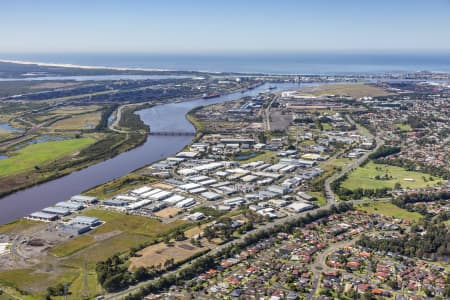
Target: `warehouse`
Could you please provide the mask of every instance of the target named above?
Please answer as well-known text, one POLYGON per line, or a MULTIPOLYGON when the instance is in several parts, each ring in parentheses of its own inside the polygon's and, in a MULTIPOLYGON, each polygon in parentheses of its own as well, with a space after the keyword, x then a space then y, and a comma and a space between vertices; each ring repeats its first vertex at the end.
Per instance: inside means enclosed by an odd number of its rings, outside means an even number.
POLYGON ((189 191, 189 192, 193 194, 197 194, 207 191, 206 188, 202 187, 198 187, 200 188, 196 188, 189 191))
POLYGON ((160 192, 150 196, 149 198, 154 200, 159 201, 163 200, 173 195, 173 193, 168 191, 162 191, 160 192))
POLYGON ((183 176, 189 176, 194 175, 198 173, 198 171, 190 168, 186 168, 184 169, 180 169, 176 172, 179 174, 183 176))
POLYGON ((130 193, 133 195, 137 196, 141 196, 143 194, 152 190, 152 188, 145 186, 138 188, 131 191, 130 193))
POLYGON ((304 192, 301 191, 296 194, 301 198, 305 200, 310 201, 316 200, 316 198, 315 197, 308 194, 304 192))
POLYGON ((186 151, 182 152, 180 152, 177 154, 176 155, 177 158, 187 158, 191 159, 196 157, 200 154, 198 152, 186 151))
POLYGON ((272 185, 267 188, 267 189, 269 192, 273 192, 274 193, 283 195, 289 192, 289 188, 277 185, 272 185))
POLYGON ((116 200, 128 202, 134 202, 138 200, 138 198, 136 197, 121 195, 114 197, 115 201, 116 200))
POLYGON ((195 183, 190 183, 186 184, 179 186, 180 189, 187 191, 201 187, 199 184, 195 183))
POLYGON ((224 201, 223 204, 227 206, 239 206, 245 203, 245 201, 244 199, 240 197, 235 197, 237 198, 232 198, 224 201))
POLYGON ((69 209, 61 207, 49 207, 42 209, 42 212, 49 213, 49 214, 53 214, 61 216, 66 216, 70 214, 71 213, 69 209))
POLYGON ((72 196, 70 200, 76 202, 87 204, 92 204, 98 202, 98 198, 94 197, 79 195, 74 195, 76 196, 72 196))
POLYGON ((243 177, 240 179, 244 182, 248 182, 246 183, 253 182, 257 181, 258 177, 253 175, 247 175, 243 177))
POLYGON ((223 187, 219 187, 217 190, 224 194, 229 195, 237 192, 236 191, 234 188, 227 186, 221 186, 223 187))
POLYGON ((102 224, 101 220, 97 218, 93 217, 83 216, 77 216, 70 221, 70 224, 79 224, 86 225, 92 227, 98 226, 98 225, 102 224))
POLYGON ((157 202, 159 203, 154 203, 150 205, 144 207, 143 209, 148 211, 153 212, 151 213, 157 212, 167 207, 168 205, 166 203, 162 202, 157 202))
POLYGON ((59 202, 56 204, 55 205, 56 207, 60 207, 68 209, 71 211, 78 211, 83 209, 85 207, 81 204, 76 202, 69 201, 65 201, 63 202, 59 202))
POLYGON ((129 204, 128 203, 128 202, 120 200, 114 199, 109 199, 104 201, 103 200, 103 204, 107 206, 119 207, 123 207, 129 204))
POLYGON ((154 200, 146 199, 144 200, 139 201, 128 205, 126 208, 128 210, 135 210, 152 203, 153 201, 154 200))
POLYGON ((185 197, 178 195, 174 195, 162 201, 164 202, 168 204, 169 205, 173 205, 171 206, 175 205, 181 201, 185 199, 185 197))
POLYGON ((211 201, 217 200, 221 198, 221 195, 218 194, 213 192, 207 192, 209 191, 201 193, 201 196, 206 199, 206 200, 211 201))
POLYGON ((211 162, 211 163, 200 165, 193 168, 194 170, 198 172, 211 171, 218 168, 223 167, 224 164, 221 162, 211 162))
POLYGON ((77 223, 71 223, 69 224, 63 224, 58 228, 61 230, 69 234, 74 235, 80 235, 87 232, 91 230, 91 227, 88 225, 81 224, 77 223))
POLYGON ((286 166, 280 169, 279 172, 283 173, 284 174, 290 173, 294 171, 297 167, 298 166, 293 165, 289 165, 287 166, 286 166))
POLYGON ((186 199, 181 201, 176 204, 176 207, 181 208, 186 208, 191 206, 195 204, 196 202, 196 200, 192 198, 188 198, 186 199))
POLYGON ((198 221, 205 218, 205 214, 204 214, 200 212, 196 212, 192 214, 188 216, 187 215, 187 219, 193 221, 198 221))
POLYGON ((257 176, 264 177, 266 177, 274 179, 278 179, 282 177, 283 176, 277 173, 267 172, 254 172, 253 174, 257 176))
POLYGON ((31 214, 30 213, 29 218, 36 220, 43 221, 53 221, 58 219, 58 215, 42 212, 35 212, 31 214))
POLYGON ((198 183, 201 185, 207 185, 205 186, 211 185, 218 182, 216 181, 218 180, 212 179, 207 179, 209 180, 205 180, 198 183))
POLYGON ((313 205, 302 202, 293 202, 293 203, 287 206, 287 208, 294 212, 298 213, 301 212, 309 210, 313 208, 313 205))
POLYGON ((201 176, 196 176, 188 178, 188 180, 194 182, 198 182, 206 180, 209 180, 210 178, 210 177, 203 175, 199 175, 201 176))
POLYGON ((150 191, 146 191, 148 192, 141 194, 141 198, 149 198, 149 197, 158 193, 162 191, 162 190, 157 188, 150 191))

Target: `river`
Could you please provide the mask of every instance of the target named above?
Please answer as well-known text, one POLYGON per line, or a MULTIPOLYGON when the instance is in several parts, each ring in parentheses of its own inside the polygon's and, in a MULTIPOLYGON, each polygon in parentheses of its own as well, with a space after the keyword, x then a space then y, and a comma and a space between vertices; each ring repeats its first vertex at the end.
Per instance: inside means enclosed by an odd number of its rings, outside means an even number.
MULTIPOLYGON (((33 212, 67 199, 74 195, 79 194, 91 188, 127 174, 137 169, 174 154, 182 149, 191 142, 193 137, 189 136, 150 136, 144 144, 127 152, 122 153, 108 160, 99 163, 57 179, 28 188, 0 199, 0 224, 8 223, 33 212)), ((194 132, 194 127, 184 116, 194 108, 200 106, 234 100, 244 96, 254 96, 268 89, 269 84, 264 84, 252 90, 224 95, 216 98, 206 100, 201 99, 155 106, 138 112, 142 120, 155 132, 167 132, 171 131, 194 132)), ((301 86, 299 84, 289 83, 270 84, 277 86, 277 90, 286 90, 301 86)))

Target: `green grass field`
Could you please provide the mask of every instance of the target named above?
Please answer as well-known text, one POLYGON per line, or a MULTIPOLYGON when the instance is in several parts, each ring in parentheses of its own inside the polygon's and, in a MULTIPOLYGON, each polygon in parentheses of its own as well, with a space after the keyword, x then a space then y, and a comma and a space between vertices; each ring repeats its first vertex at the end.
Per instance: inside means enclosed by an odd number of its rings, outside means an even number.
POLYGON ((92 235, 82 235, 82 236, 72 239, 64 243, 58 245, 52 248, 49 253, 57 257, 63 257, 69 255, 86 247, 96 242, 92 235))
POLYGON ((10 175, 13 174, 28 170, 40 165, 71 154, 81 149, 86 147, 94 142, 94 139, 88 138, 81 138, 79 139, 73 139, 61 141, 53 141, 35 144, 27 146, 19 150, 12 152, 7 159, 0 160, 0 176, 10 175))
POLYGON ((181 225, 189 223, 185 221, 179 220, 170 223, 164 224, 157 220, 138 216, 122 214, 117 212, 93 209, 85 212, 84 215, 98 218, 106 223, 93 231, 93 233, 98 234, 119 230, 131 234, 139 234, 153 237, 159 234, 161 234, 181 225))
POLYGON ((327 203, 327 201, 325 197, 322 192, 312 192, 308 191, 307 193, 317 198, 317 201, 314 201, 320 206, 325 206, 327 203))
POLYGON ((358 206, 357 209, 364 211, 368 213, 380 214, 397 218, 402 219, 413 222, 418 221, 424 216, 416 212, 410 212, 395 205, 389 202, 375 202, 370 204, 358 206))
POLYGON ((149 176, 142 176, 135 173, 131 173, 126 175, 119 178, 114 179, 104 184, 95 187, 83 193, 90 196, 94 196, 100 199, 105 199, 110 198, 120 193, 131 189, 135 187, 140 186, 147 184, 153 183, 159 180, 158 178, 149 176))
POLYGON ((24 286, 34 286, 36 281, 45 281, 48 279, 48 275, 43 273, 37 273, 33 271, 35 270, 29 269, 17 269, 13 270, 4 271, 0 272, 0 284, 4 284, 8 286, 17 287, 15 288, 20 288, 24 286))
POLYGON ((196 115, 192 113, 188 113, 186 116, 186 118, 189 122, 193 123, 192 124, 195 128, 197 132, 201 132, 205 130, 205 126, 204 123, 203 123, 194 116, 196 115))
POLYGON ((279 160, 277 157, 275 152, 273 151, 266 151, 259 154, 258 154, 254 157, 244 160, 240 160, 238 161, 241 165, 244 164, 257 161, 271 162, 275 162, 279 160))
POLYGON ((41 222, 24 219, 19 219, 15 221, 7 224, 5 224, 0 226, 0 234, 19 234, 24 231, 26 231, 26 230, 42 224, 41 222))
POLYGON ((429 186, 433 186, 441 182, 443 180, 435 176, 431 176, 433 180, 430 180, 430 175, 420 172, 408 171, 403 168, 399 167, 372 163, 374 162, 370 162, 365 165, 358 168, 349 174, 348 178, 342 183, 342 187, 351 190, 358 188, 369 189, 380 189, 384 188, 393 189, 396 183, 400 184, 402 188, 423 188, 429 186), (390 179, 382 180, 374 178, 377 176, 383 176, 387 174, 390 179), (412 179, 412 181, 408 181, 404 179, 412 179))
POLYGON ((399 130, 406 131, 411 131, 412 129, 410 125, 408 124, 396 124, 396 126, 399 130))

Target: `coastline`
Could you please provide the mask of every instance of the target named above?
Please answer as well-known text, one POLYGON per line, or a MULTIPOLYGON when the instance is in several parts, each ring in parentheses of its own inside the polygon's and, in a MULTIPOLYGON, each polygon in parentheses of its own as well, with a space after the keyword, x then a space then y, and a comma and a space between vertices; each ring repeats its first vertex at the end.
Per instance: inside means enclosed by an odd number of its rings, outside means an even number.
POLYGON ((156 72, 176 72, 176 71, 165 69, 147 68, 119 67, 97 66, 82 65, 74 64, 49 63, 42 62, 26 61, 16 60, 0 59, 0 63, 8 63, 24 65, 34 65, 44 67, 51 67, 70 68, 83 69, 102 70, 125 71, 135 71, 156 72))

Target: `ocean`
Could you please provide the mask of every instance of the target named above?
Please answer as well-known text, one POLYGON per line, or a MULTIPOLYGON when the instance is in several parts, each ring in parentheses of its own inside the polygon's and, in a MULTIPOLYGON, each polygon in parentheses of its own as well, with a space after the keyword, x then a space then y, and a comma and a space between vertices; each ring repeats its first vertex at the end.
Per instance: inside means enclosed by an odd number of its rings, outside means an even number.
POLYGON ((232 72, 282 74, 342 74, 365 73, 405 72, 428 71, 439 71, 450 72, 450 51, 446 52, 424 52, 420 53, 406 52, 357 52, 351 53, 339 52, 335 53, 327 52, 314 53, 234 54, 230 55, 170 54, 113 54, 109 53, 83 54, 66 53, 62 54, 0 54, 0 59, 18 60, 48 63, 85 65, 96 66, 142 68, 187 71, 232 72))

